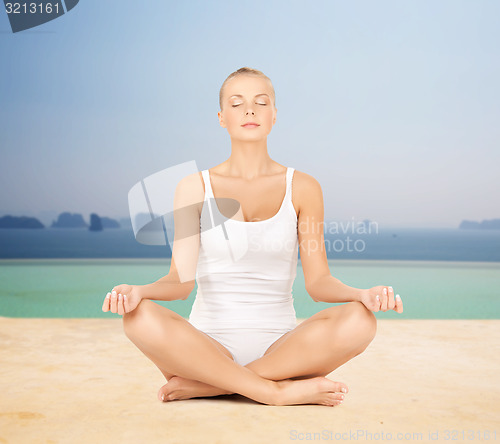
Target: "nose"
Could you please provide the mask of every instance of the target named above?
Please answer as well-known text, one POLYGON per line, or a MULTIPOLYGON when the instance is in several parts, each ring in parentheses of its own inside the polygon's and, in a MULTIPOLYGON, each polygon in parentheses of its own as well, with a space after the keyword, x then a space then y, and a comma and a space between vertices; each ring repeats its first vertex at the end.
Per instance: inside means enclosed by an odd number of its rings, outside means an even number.
POLYGON ((254 108, 247 108, 245 113, 247 116, 250 112, 253 115, 255 115, 255 113, 253 109, 254 108))

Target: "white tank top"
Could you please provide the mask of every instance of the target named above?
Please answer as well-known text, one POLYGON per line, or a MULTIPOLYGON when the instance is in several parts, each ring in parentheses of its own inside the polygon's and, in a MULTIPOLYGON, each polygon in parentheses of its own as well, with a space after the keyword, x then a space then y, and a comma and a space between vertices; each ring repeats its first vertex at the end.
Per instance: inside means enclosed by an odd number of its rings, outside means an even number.
POLYGON ((294 168, 288 167, 286 174, 286 192, 280 208, 274 216, 265 220, 253 222, 247 222, 226 218, 218 209, 211 186, 208 170, 203 170, 202 174, 205 185, 205 195, 200 220, 200 247, 196 274, 197 292, 188 321, 199 329, 206 332, 237 328, 256 328, 271 331, 292 330, 296 325, 296 315, 293 304, 292 287, 296 276, 298 256, 298 242, 297 217, 292 201, 292 181, 294 168))

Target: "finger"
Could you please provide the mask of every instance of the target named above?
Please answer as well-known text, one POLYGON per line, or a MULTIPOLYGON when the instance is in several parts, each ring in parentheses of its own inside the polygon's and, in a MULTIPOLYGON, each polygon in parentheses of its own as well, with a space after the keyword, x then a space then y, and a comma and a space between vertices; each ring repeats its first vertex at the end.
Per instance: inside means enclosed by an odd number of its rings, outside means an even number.
POLYGON ((129 301, 127 295, 124 294, 123 296, 124 298, 124 307, 125 313, 127 313, 131 311, 131 309, 129 301))
POLYGON ((394 293, 392 286, 389 286, 388 289, 388 303, 387 307, 389 311, 390 310, 394 309, 395 306, 394 293))
POLYGON ((374 310, 372 311, 377 312, 378 312, 380 308, 380 296, 378 295, 376 295, 376 300, 374 306, 375 304, 374 310))
POLYGON ((121 293, 119 293, 118 296, 118 313, 119 315, 123 315, 124 314, 123 297, 121 293))
POLYGON ((108 292, 105 298, 103 303, 102 310, 104 312, 108 312, 110 308, 110 295, 112 294, 108 292))
POLYGON ((111 310, 113 313, 117 313, 117 294, 115 290, 113 290, 111 297, 111 310))
POLYGON ((383 292, 381 299, 381 309, 383 312, 387 311, 387 301, 388 297, 387 293, 387 289, 388 288, 384 287, 383 292))
POLYGON ((396 304, 395 309, 398 313, 402 313, 403 311, 403 303, 399 294, 397 294, 395 304, 396 304))

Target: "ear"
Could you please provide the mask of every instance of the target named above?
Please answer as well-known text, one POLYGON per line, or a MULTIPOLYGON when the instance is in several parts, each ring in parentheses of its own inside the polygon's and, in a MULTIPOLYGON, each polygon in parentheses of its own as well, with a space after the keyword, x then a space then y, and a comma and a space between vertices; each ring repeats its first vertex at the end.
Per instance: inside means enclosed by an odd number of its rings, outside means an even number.
POLYGON ((226 126, 223 119, 222 112, 219 111, 218 113, 218 117, 219 121, 221 127, 225 128, 226 126))

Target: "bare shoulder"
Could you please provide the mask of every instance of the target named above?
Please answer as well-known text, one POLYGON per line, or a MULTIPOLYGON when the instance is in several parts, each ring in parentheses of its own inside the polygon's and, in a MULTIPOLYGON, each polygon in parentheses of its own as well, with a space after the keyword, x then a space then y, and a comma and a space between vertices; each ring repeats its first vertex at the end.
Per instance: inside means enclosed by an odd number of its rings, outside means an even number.
POLYGON ((175 199, 177 205, 184 206, 203 203, 204 197, 204 184, 201 172, 195 172, 184 177, 177 183, 175 194, 175 199))
POLYGON ((295 169, 292 185, 292 191, 293 198, 298 208, 299 212, 305 208, 303 207, 320 206, 322 209, 323 199, 322 188, 318 180, 311 175, 295 169))
POLYGON ((322 188, 316 178, 309 174, 295 169, 293 179, 294 183, 297 187, 299 192, 305 188, 322 188))

